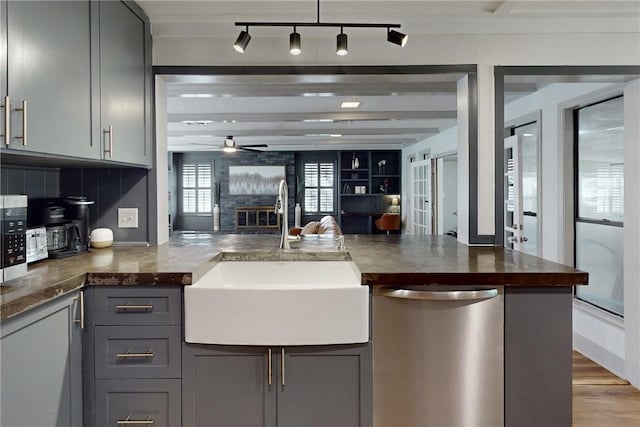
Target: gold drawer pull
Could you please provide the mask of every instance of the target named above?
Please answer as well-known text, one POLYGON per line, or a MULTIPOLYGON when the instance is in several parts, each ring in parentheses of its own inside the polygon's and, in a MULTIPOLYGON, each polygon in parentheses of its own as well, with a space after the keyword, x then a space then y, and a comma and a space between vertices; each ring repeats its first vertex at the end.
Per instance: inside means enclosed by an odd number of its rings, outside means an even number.
POLYGON ((130 305, 126 304, 128 305, 116 305, 116 310, 121 311, 151 311, 153 310, 153 306, 152 304, 142 305, 130 305))
POLYGON ((151 418, 151 416, 144 420, 132 420, 129 415, 125 420, 118 420, 117 423, 119 425, 152 425, 155 423, 154 422, 151 418))
POLYGON ((130 351, 130 350, 125 353, 120 353, 116 354, 117 359, 118 358, 152 358, 156 355, 150 350, 148 352, 140 353, 136 353, 130 351))

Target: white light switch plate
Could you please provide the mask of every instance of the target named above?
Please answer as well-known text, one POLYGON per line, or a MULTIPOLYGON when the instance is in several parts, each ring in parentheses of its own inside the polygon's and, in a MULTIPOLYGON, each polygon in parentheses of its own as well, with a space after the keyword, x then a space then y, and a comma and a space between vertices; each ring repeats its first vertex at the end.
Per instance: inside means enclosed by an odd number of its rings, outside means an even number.
POLYGON ((118 228, 138 228, 138 208, 118 208, 118 228))

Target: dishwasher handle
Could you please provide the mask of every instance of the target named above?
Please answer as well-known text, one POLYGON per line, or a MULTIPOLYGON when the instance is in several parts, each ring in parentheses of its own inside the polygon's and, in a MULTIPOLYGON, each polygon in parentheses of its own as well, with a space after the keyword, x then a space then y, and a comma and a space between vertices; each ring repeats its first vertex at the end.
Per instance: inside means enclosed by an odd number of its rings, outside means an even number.
POLYGON ((498 290, 496 289, 467 290, 443 291, 425 291, 405 289, 389 288, 382 288, 379 292, 380 296, 395 298, 418 300, 458 301, 471 300, 479 300, 490 299, 498 296, 498 290))

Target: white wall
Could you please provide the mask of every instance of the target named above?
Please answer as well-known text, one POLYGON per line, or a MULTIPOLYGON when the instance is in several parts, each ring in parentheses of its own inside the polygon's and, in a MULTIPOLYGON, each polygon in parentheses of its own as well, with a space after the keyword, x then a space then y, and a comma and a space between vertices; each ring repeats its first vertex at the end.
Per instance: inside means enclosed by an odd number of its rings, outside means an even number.
POLYGON ((157 195, 157 241, 158 245, 168 242, 169 238, 169 226, 168 215, 169 211, 168 202, 168 178, 167 133, 166 82, 161 78, 156 78, 155 87, 156 109, 155 107, 156 135, 156 165, 158 192, 157 195))

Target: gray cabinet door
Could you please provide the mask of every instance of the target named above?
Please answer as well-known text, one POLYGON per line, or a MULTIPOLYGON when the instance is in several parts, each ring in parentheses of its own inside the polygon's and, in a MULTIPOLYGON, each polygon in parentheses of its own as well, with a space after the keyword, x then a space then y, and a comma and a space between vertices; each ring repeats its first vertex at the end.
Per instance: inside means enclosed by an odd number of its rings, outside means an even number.
POLYGON ((146 146, 145 119, 145 23, 122 1, 100 1, 99 6, 100 28, 99 39, 101 116, 100 120, 101 126, 100 138, 104 148, 104 159, 135 164, 148 164, 150 155, 146 146))
POLYGON ((276 394, 278 386, 276 380, 276 357, 271 358, 271 369, 269 369, 269 357, 267 348, 183 344, 183 427, 227 427, 232 426, 263 427, 272 427, 276 425, 276 394), (271 373, 271 387, 269 383, 269 373, 271 373))
POLYGON ((370 427, 372 423, 371 392, 372 388, 371 351, 370 344, 361 345, 305 347, 284 347, 284 363, 279 363, 284 370, 278 373, 278 427, 295 427, 299 426, 312 427, 370 427))
POLYGON ((1 328, 0 356, 1 362, 1 406, 0 425, 16 427, 82 426, 82 334, 79 324, 74 322, 79 317, 78 293, 52 301, 41 307, 2 323, 1 328))
POLYGON ((143 381, 139 380, 96 380, 96 418, 95 427, 101 427, 125 425, 132 426, 173 427, 180 426, 180 380, 162 379, 148 379, 143 381))
MULTIPOLYGON (((96 159, 99 155, 99 147, 91 140, 91 90, 89 1, 8 1, 7 9, 7 91, 11 101, 11 142, 9 149, 96 159), (27 146, 19 137, 24 135, 25 115, 26 119, 27 146), (27 111, 16 111, 21 108, 25 100, 27 104, 27 111)), ((3 140, 2 149, 7 148, 3 140)))

